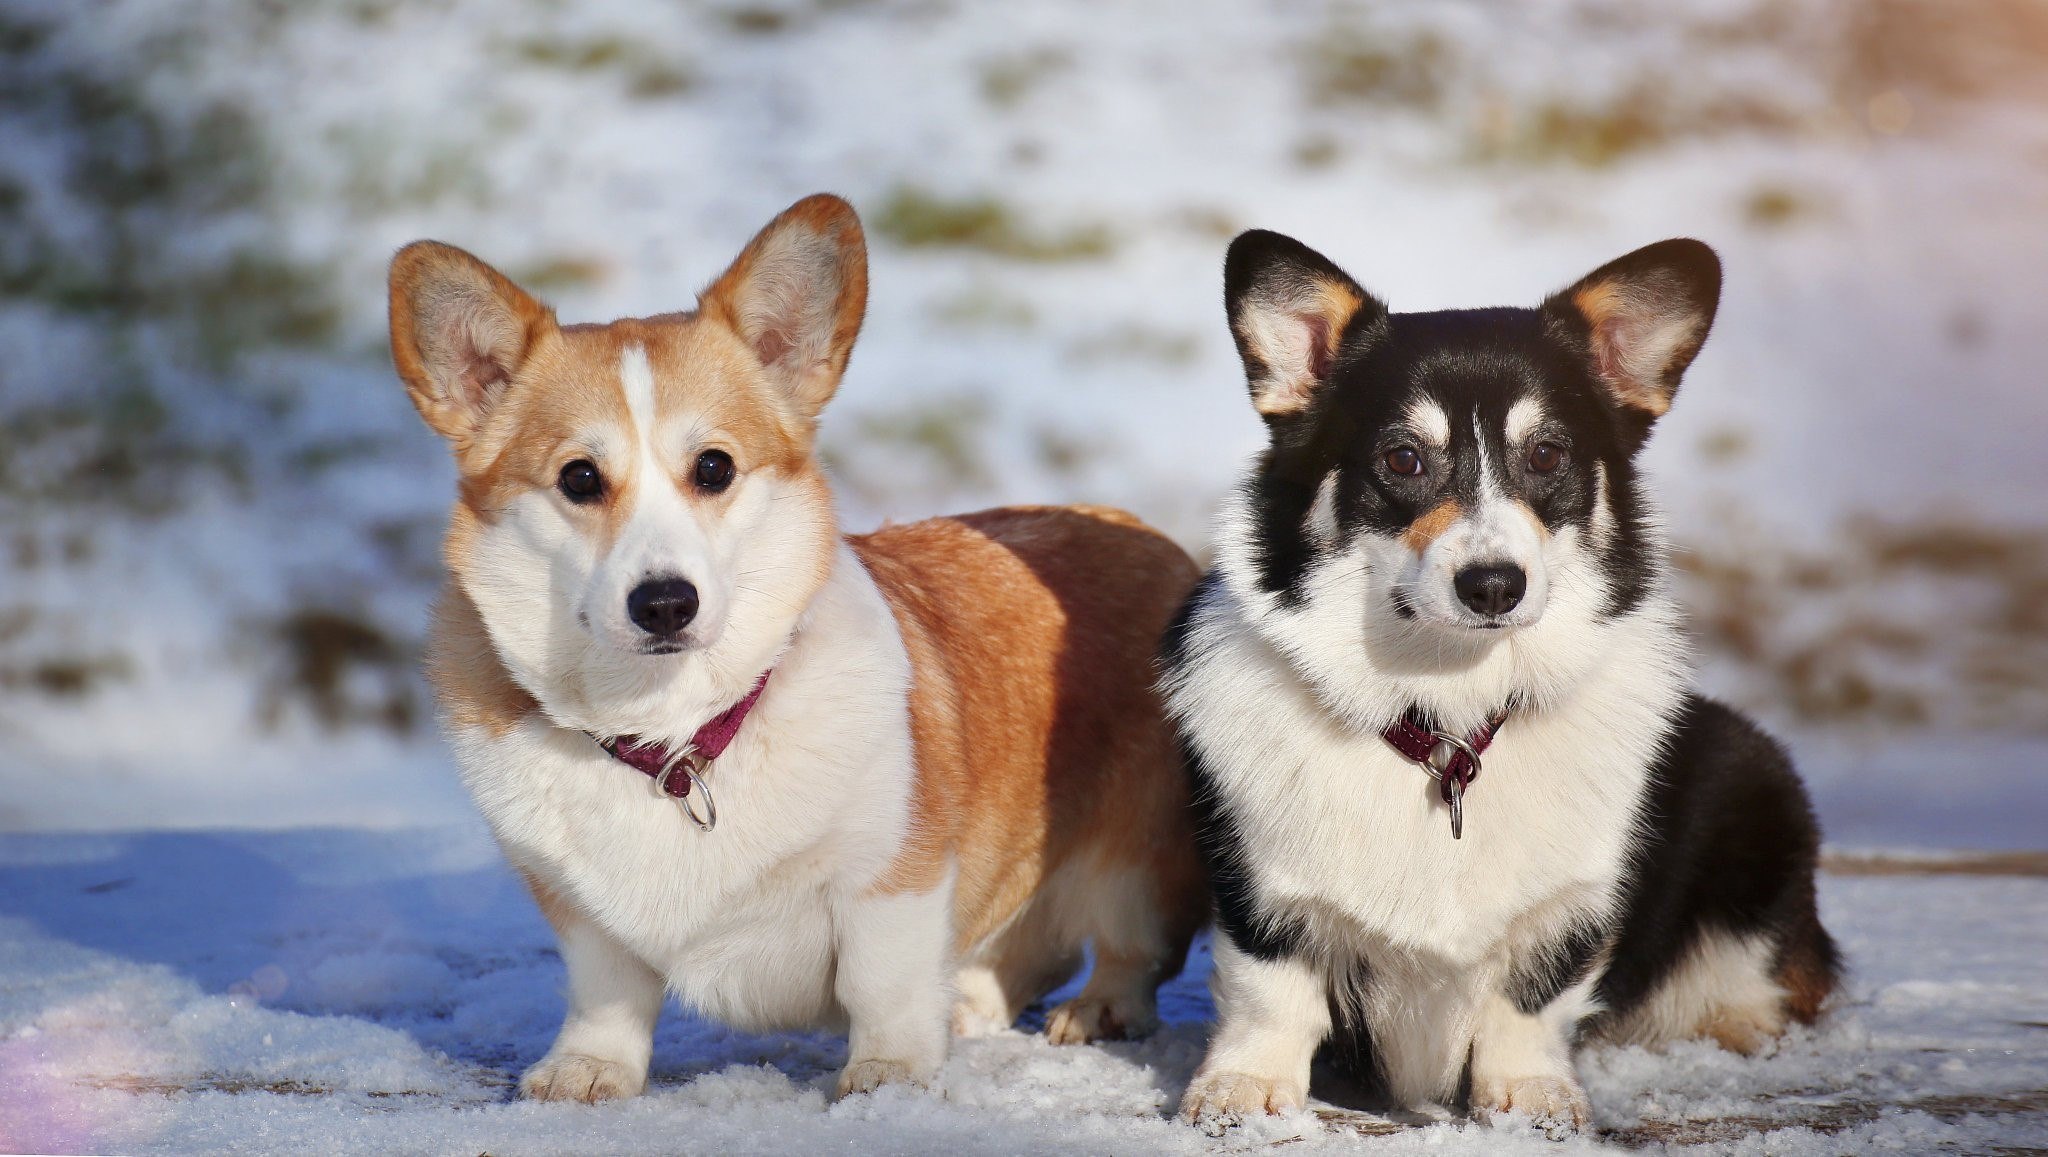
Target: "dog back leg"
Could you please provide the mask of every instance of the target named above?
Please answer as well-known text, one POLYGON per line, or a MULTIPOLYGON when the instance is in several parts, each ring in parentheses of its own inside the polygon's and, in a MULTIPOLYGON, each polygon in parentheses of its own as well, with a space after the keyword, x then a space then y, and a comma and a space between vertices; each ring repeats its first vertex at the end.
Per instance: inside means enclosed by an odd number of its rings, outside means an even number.
POLYGON ((1058 934, 1045 896, 1036 898, 1016 919, 960 965, 956 977, 957 999, 954 1015, 955 1035, 979 1036, 1009 1028, 1027 1005, 1067 982, 1082 965, 1080 942, 1058 934))
POLYGON ((1050 899, 1065 939, 1091 941, 1094 952, 1094 966, 1081 993, 1052 1011, 1047 1022, 1047 1039, 1056 1044, 1145 1036, 1157 1027, 1156 990, 1161 983, 1180 971, 1203 907, 1198 881, 1178 880, 1157 870, 1157 865, 1097 868, 1050 899))
POLYGON ((1637 854, 1622 928, 1601 984, 1601 1036, 1650 1047, 1677 1039, 1707 1038, 1737 1052, 1755 1053, 1794 1021, 1811 1023, 1836 985, 1840 967, 1836 947, 1816 916, 1814 884, 1820 837, 1806 794, 1782 748, 1746 719, 1721 705, 1694 695, 1674 732, 1645 813, 1648 833, 1637 854))

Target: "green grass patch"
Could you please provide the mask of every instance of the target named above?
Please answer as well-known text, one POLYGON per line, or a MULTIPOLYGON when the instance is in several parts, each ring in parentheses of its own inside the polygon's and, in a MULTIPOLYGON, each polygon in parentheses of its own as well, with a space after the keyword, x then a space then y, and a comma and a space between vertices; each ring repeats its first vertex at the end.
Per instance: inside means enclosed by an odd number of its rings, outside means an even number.
POLYGON ((1111 232, 1101 224, 1081 224, 1058 229, 1042 229, 1027 225, 1009 204, 989 196, 946 197, 908 184, 893 191, 870 221, 875 234, 907 248, 962 249, 979 251, 1023 261, 1048 262, 1091 260, 1107 257, 1115 249, 1111 232))

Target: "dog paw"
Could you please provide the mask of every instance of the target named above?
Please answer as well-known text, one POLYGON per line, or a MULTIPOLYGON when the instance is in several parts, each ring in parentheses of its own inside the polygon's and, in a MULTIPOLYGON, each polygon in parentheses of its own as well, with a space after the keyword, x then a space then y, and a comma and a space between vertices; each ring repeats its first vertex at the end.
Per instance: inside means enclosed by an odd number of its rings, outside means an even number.
POLYGON ((545 1057, 522 1076, 518 1087, 521 1098, 543 1101, 576 1101, 590 1103, 636 1096, 644 1089, 645 1072, 637 1072, 622 1063, 576 1054, 562 1054, 545 1057))
POLYGON ((998 1034, 1011 1027, 997 1015, 973 1008, 963 1002, 953 1007, 951 1019, 951 1029, 954 1036, 966 1038, 980 1038, 998 1034))
POLYGON ((1581 1086, 1572 1078, 1544 1076, 1482 1081, 1475 1080, 1472 1095, 1473 1107, 1488 1118, 1514 1113, 1526 1115, 1537 1127, 1554 1136, 1584 1129, 1591 1121, 1591 1105, 1581 1086))
POLYGON ((858 1093, 868 1093, 888 1084, 904 1084, 921 1086, 926 1083, 925 1077, 911 1062, 896 1060, 868 1059, 849 1063, 841 1072, 838 1082, 836 1096, 841 1098, 858 1093))
POLYGON ((1235 1072, 1199 1074, 1184 1096, 1179 1116, 1213 1135, 1249 1117, 1282 1113, 1301 1108, 1306 1102, 1306 1090, 1296 1082, 1235 1072))
POLYGON ((1060 1005, 1047 1016, 1045 1031, 1048 1042, 1057 1045, 1080 1044, 1098 1040, 1132 1039, 1149 1035, 1157 1026, 1157 1018, 1149 1009, 1131 1008, 1124 1003, 1083 995, 1060 1005))
POLYGON ((1744 1056, 1758 1056, 1774 1046, 1784 1030, 1783 1018, 1761 1009, 1725 1009, 1702 1025, 1703 1033, 1725 1050, 1744 1056))

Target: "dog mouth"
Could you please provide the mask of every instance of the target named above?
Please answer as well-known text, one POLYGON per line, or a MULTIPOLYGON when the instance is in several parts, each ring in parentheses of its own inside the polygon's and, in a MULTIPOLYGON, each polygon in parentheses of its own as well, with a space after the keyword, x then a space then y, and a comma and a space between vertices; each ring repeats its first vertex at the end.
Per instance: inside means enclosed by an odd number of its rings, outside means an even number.
POLYGON ((1452 630, 1477 634, 1510 631, 1529 625, 1522 621, 1503 618, 1498 619, 1450 618, 1433 620, 1435 625, 1452 630))
POLYGON ((1415 628, 1479 637, 1494 634, 1515 632, 1533 626, 1540 617, 1514 613, 1497 616, 1482 616, 1423 603, 1411 598, 1400 597, 1392 600, 1396 617, 1415 628))
POLYGON ((651 657, 669 656, 681 653, 689 649, 688 645, 682 640, 662 640, 645 643, 639 649, 639 654, 651 657))
POLYGON ((1416 625, 1465 632, 1494 632, 1515 629, 1531 625, 1519 615, 1481 616, 1458 609, 1442 608, 1426 597, 1418 598, 1404 583, 1391 588, 1388 593, 1388 600, 1396 617, 1416 625))

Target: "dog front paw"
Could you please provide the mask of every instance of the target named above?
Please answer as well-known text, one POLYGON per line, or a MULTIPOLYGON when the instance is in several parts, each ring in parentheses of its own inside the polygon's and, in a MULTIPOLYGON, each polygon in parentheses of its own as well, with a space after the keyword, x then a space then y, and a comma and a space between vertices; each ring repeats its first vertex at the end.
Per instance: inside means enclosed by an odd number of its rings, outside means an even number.
POLYGON ((1525 1114, 1539 1128, 1552 1135, 1582 1130, 1591 1122, 1591 1106, 1585 1092, 1576 1080, 1569 1077, 1542 1076, 1473 1081, 1472 1104, 1478 1113, 1488 1118, 1514 1113, 1525 1114))
POLYGON ((567 1053, 545 1057, 522 1076, 518 1087, 521 1098, 543 1101, 577 1101, 588 1103, 632 1097, 643 1091, 645 1084, 645 1069, 636 1070, 623 1063, 579 1054, 567 1053))
POLYGON ((1301 1108, 1306 1102, 1306 1090, 1296 1081, 1228 1071, 1198 1074, 1184 1096, 1179 1116, 1213 1135, 1249 1117, 1287 1112, 1301 1108))
POLYGON ((927 1083, 928 1075, 910 1062, 901 1060, 866 1059, 850 1062, 841 1072, 838 1082, 836 1096, 841 1098, 858 1093, 868 1093, 888 1084, 904 1084, 922 1087, 927 1083))

